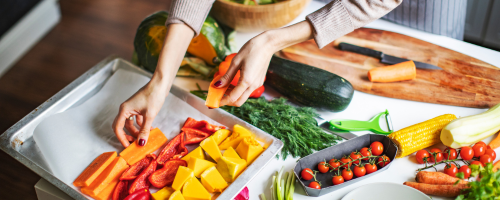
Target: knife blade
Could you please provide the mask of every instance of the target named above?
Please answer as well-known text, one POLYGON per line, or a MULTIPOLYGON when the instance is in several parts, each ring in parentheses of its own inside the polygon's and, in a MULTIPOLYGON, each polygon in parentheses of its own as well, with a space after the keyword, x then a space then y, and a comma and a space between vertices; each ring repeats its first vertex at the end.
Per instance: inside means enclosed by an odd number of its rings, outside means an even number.
POLYGON ((319 125, 321 128, 329 133, 332 133, 343 138, 347 140, 357 137, 359 137, 358 136, 354 134, 349 131, 347 131, 335 128, 331 128, 330 125, 329 121, 325 121, 319 125))
MULTIPOLYGON (((406 59, 398 57, 385 54, 382 52, 367 48, 358 46, 343 42, 342 41, 339 45, 339 49, 341 50, 353 52, 361 54, 380 59, 380 62, 386 64, 395 64, 407 61, 410 59, 406 59)), ((415 63, 416 68, 422 69, 441 70, 443 69, 439 67, 431 64, 416 61, 412 61, 415 63)))

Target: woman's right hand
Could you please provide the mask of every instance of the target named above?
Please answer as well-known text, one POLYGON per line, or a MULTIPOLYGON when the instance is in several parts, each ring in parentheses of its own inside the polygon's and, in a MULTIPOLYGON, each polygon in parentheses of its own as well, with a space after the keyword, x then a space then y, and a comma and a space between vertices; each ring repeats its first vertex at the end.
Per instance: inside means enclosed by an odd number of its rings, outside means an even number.
POLYGON ((130 145, 130 142, 134 141, 134 137, 137 137, 138 145, 143 146, 146 144, 148 138, 152 123, 156 115, 157 115, 163 104, 166 96, 167 89, 162 86, 162 84, 157 84, 153 79, 127 100, 120 105, 120 110, 113 123, 113 129, 117 137, 123 146, 126 147, 130 145), (138 125, 141 127, 138 130, 134 125, 134 115, 138 125), (126 134, 123 128, 127 129, 132 136, 126 134))

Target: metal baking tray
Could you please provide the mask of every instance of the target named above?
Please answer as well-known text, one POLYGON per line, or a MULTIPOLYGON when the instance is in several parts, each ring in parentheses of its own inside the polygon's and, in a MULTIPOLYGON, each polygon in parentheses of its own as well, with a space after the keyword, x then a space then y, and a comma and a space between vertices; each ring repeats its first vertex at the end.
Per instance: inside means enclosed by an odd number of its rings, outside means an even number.
MULTIPOLYGON (((366 134, 346 141, 299 159, 294 169, 294 174, 308 196, 318 197, 363 180, 371 177, 388 169, 394 160, 397 152, 398 147, 391 139, 384 135, 366 134), (300 178, 301 171, 305 168, 309 168, 317 171, 317 164, 325 160, 328 161, 333 157, 340 159, 343 155, 347 155, 356 150, 358 151, 364 147, 368 147, 373 141, 379 141, 384 145, 384 149, 383 153, 390 158, 391 162, 381 169, 379 165, 377 171, 362 177, 357 177, 338 185, 333 185, 332 178, 335 172, 319 173, 316 174, 316 179, 322 183, 322 189, 316 189, 308 187, 309 183, 315 180, 306 181, 300 178)), ((366 163, 366 161, 362 161, 362 163, 366 163)), ((351 165, 351 170, 354 168, 351 165)))
MULTIPOLYGON (((123 59, 112 56, 105 59, 93 67, 38 107, 10 128, 0 136, 0 148, 7 153, 45 179, 72 197, 79 200, 86 200, 87 198, 81 193, 60 180, 52 174, 43 156, 33 138, 33 132, 36 126, 45 118, 51 115, 62 112, 70 108, 80 105, 99 91, 114 72, 119 69, 123 69, 141 74, 151 78, 152 74, 128 62, 123 59)), ((266 150, 223 192, 216 198, 223 200, 232 199, 274 158, 284 145, 280 140, 257 128, 234 116, 221 109, 208 109, 203 100, 176 86, 172 86, 170 93, 178 97, 192 106, 200 112, 214 120, 228 127, 239 124, 250 129, 255 135, 258 140, 264 143, 266 150)))

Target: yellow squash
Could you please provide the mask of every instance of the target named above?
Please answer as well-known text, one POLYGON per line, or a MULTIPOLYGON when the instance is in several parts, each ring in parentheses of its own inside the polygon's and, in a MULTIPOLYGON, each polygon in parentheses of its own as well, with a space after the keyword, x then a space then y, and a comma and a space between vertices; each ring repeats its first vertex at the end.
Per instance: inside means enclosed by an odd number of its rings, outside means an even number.
POLYGON ((184 161, 189 162, 190 158, 193 157, 194 157, 205 160, 206 158, 205 159, 205 154, 202 149, 201 147, 197 147, 197 148, 188 153, 187 155, 182 158, 182 160, 186 160, 184 161))
POLYGON ((209 193, 199 181, 195 177, 191 177, 191 178, 187 180, 183 187, 182 192, 183 195, 185 200, 209 200, 211 199, 211 195, 209 193))
POLYGON ((151 194, 154 200, 169 200, 169 197, 176 191, 172 188, 167 186, 160 190, 155 193, 151 194))
POLYGON ((216 165, 216 164, 206 160, 198 159, 200 158, 191 157, 188 163, 188 168, 192 170, 193 170, 195 177, 199 178, 202 172, 206 170, 208 168, 216 165))
POLYGON ((253 162, 264 150, 264 148, 255 139, 251 137, 247 137, 242 140, 236 149, 236 151, 241 157, 243 159, 249 164, 253 162))
POLYGON ((228 184, 224 179, 222 176, 215 167, 210 167, 201 174, 201 182, 204 187, 211 193, 216 192, 222 192, 228 185, 228 184))
POLYGON ((192 169, 183 166, 179 166, 179 167, 175 176, 174 180, 172 184, 172 188, 175 190, 181 190, 181 189, 183 185, 189 178, 194 177, 194 173, 192 169))
POLYGON ((207 153, 210 157, 217 162, 222 156, 217 144, 213 137, 208 137, 200 143, 200 145, 207 153))
POLYGON ((234 149, 235 148, 230 147, 224 152, 223 156, 226 157, 241 159, 241 158, 238 154, 234 149))
POLYGON ((226 182, 234 182, 234 181, 246 167, 247 165, 246 161, 242 159, 232 158, 222 156, 218 163, 216 167, 226 182))

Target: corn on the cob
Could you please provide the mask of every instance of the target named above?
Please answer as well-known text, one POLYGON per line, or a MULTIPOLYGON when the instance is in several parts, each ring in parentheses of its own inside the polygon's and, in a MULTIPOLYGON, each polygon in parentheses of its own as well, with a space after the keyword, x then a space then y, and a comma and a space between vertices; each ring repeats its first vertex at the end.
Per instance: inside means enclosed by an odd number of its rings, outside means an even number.
POLYGON ((398 151, 397 158, 401 158, 419 150, 429 147, 440 142, 440 135, 441 131, 448 123, 456 118, 456 116, 452 114, 445 114, 429 120, 407 127, 393 133, 388 136, 390 138, 397 144, 399 149, 398 151))

